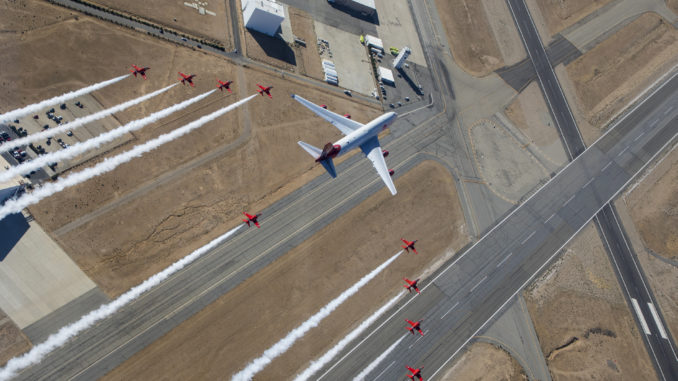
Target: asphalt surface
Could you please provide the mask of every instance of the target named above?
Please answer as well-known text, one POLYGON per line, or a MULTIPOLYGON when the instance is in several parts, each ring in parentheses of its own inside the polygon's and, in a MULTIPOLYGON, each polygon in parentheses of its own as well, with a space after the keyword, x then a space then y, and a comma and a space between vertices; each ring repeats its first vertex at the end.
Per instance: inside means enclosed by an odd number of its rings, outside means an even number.
MULTIPOLYGON (((606 243, 606 249, 614 265, 615 273, 621 284, 626 299, 635 316, 637 323, 644 333, 644 342, 659 376, 663 380, 678 380, 678 360, 672 338, 665 336, 664 340, 656 335, 652 335, 650 329, 644 329, 646 317, 654 316, 655 333, 664 329, 663 317, 651 291, 646 285, 645 277, 629 244, 618 217, 615 209, 610 205, 606 205, 594 219, 602 238, 606 243), (651 305, 653 315, 647 315, 651 305)), ((571 160, 579 155, 586 146, 550 63, 548 55, 539 37, 538 32, 532 20, 524 0, 507 0, 524 45, 535 68, 545 98, 552 116, 556 122, 561 138, 571 160)))
POLYGON ((335 363, 317 375, 329 380, 348 379, 367 367, 389 347, 408 332, 404 331, 403 319, 425 319, 421 328, 429 332, 421 339, 407 337, 380 362, 366 379, 375 380, 391 380, 405 377, 405 365, 425 368, 423 375, 426 380, 440 378, 446 365, 470 339, 555 257, 571 238, 580 230, 612 199, 655 157, 675 139, 678 133, 678 109, 665 114, 666 110, 678 101, 678 77, 674 77, 671 81, 567 166, 548 183, 524 203, 512 212, 485 236, 428 282, 422 284, 422 293, 406 300, 368 329, 362 340, 351 344, 335 363))

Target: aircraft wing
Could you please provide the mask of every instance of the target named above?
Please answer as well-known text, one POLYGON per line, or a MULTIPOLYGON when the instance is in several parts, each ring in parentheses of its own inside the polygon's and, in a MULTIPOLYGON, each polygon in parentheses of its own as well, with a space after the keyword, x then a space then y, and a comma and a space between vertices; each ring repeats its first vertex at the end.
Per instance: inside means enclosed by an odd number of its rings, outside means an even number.
POLYGON ((392 195, 396 195, 397 192, 394 184, 391 178, 377 137, 376 136, 363 143, 360 147, 364 154, 372 161, 373 165, 392 195))
POLYGON ((303 105, 339 129, 344 135, 347 135, 364 125, 351 119, 349 119, 343 116, 330 111, 319 106, 293 93, 292 98, 296 100, 303 105))

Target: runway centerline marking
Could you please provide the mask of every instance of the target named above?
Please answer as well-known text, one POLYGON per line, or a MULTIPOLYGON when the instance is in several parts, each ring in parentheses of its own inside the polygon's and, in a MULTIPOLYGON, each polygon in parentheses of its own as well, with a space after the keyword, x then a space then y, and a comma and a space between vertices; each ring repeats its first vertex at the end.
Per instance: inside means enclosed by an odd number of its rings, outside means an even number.
POLYGON ((375 381, 385 373, 391 366, 395 364, 395 360, 394 360, 381 372, 375 377, 375 381))
POLYGON ((654 320, 655 320, 658 329, 661 337, 664 339, 668 340, 667 334, 661 321, 655 308, 653 303, 647 302, 649 303, 647 303, 654 320))
POLYGON ((574 194, 563 203, 563 207, 565 206, 571 201, 575 198, 576 194, 574 194))
MULTIPOLYGON (((524 239, 521 243, 521 245, 524 245, 534 234, 535 236, 536 231, 534 231, 524 239)), ((573 195, 572 199, 574 197, 573 195)))
POLYGON ((634 142, 640 139, 645 133, 644 131, 642 132, 633 140, 634 142))
POLYGON ((629 149, 628 145, 627 147, 625 147, 622 151, 617 154, 617 157, 621 156, 624 153, 629 149))
POLYGON ((443 318, 458 306, 459 302, 457 302, 443 315, 442 315, 440 319, 442 320, 443 318))
POLYGON ((674 107, 672 106, 668 107, 663 113, 663 115, 667 115, 671 110, 673 110, 674 107))
POLYGON ((586 183, 582 186, 582 189, 587 187, 589 185, 594 181, 594 178, 591 179, 586 183))
POLYGON ((471 293, 482 283, 487 279, 487 275, 486 275, 470 290, 470 294, 471 293))
POLYGON ((512 254, 513 253, 509 253, 508 255, 504 257, 500 263, 496 266, 497 268, 504 264, 512 254))
POLYGON ((649 328, 647 323, 636 299, 635 298, 631 298, 632 304, 641 324, 642 328, 646 335, 651 335, 649 328))
POLYGON ((554 213, 544 222, 547 223, 554 217, 555 217, 556 213, 554 213))
POLYGON ((612 163, 612 161, 610 162, 605 166, 603 168, 601 171, 601 173, 605 171, 612 163))

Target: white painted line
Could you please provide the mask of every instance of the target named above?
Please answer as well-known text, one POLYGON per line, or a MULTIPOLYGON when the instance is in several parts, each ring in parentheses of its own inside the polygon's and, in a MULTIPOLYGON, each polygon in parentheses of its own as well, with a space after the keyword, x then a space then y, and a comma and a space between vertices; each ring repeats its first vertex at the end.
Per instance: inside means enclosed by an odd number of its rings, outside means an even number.
MULTIPOLYGON (((422 338, 430 331, 428 330, 427 330, 423 332, 425 334, 423 335, 417 335, 419 336, 415 341, 415 342, 411 344, 408 348, 409 349, 410 349, 422 338)), ((417 334, 417 332, 414 333, 417 334)))
POLYGON ((618 153, 617 157, 621 156, 623 153, 627 151, 629 147, 628 146, 626 147, 619 153, 618 153))
POLYGON ((381 372, 375 377, 375 381, 385 373, 391 366, 395 364, 395 360, 394 360, 381 372))
POLYGON ((554 217, 555 217, 556 213, 554 213, 544 222, 547 223, 554 217))
POLYGON ((605 171, 612 163, 613 162, 609 162, 601 171, 601 173, 605 171))
POLYGON ((503 258, 505 259, 501 259, 503 260, 498 264, 497 265, 496 267, 499 267, 504 264, 507 259, 508 261, 508 259, 512 254, 513 253, 509 253, 508 255, 503 258))
POLYGON ((591 179, 586 183, 583 185, 582 189, 585 188, 593 182, 594 178, 591 179))
POLYGON ((672 109, 673 111, 673 108, 675 107, 671 106, 669 107, 664 111, 663 115, 667 115, 672 109))
POLYGON ((573 195, 567 200, 563 203, 563 207, 564 207, 571 201, 575 198, 576 194, 573 195))
POLYGON ((635 298, 631 298, 632 304, 637 315, 640 321, 642 328, 646 335, 651 335, 651 333, 648 326, 643 314, 636 299, 635 298))
POLYGON ((640 139, 645 133, 644 131, 641 133, 633 140, 634 142, 640 139))
POLYGON ((657 124, 659 120, 658 119, 656 119, 654 120, 650 123, 651 128, 652 127, 653 127, 657 124))
POLYGON ((655 308, 653 304, 648 302, 648 305, 652 315, 655 321, 661 337, 664 339, 668 340, 667 334, 661 321, 655 308))
POLYGON ((457 302, 443 315, 442 315, 440 319, 442 319, 453 310, 458 306, 459 302, 457 302))
POLYGON ((487 279, 487 275, 483 277, 470 291, 471 294, 482 282, 483 282, 487 279))
POLYGON ((525 244, 536 232, 537 231, 533 231, 530 235, 525 238, 521 243, 521 245, 525 244))

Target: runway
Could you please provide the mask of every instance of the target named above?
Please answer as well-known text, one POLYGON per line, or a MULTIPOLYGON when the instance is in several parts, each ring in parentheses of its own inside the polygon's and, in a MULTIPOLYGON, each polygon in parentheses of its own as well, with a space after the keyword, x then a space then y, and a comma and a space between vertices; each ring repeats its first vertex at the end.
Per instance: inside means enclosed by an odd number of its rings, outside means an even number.
POLYGON ((423 286, 422 294, 386 316, 368 330, 368 335, 350 347, 335 364, 325 370, 322 379, 348 379, 369 365, 404 334, 403 319, 425 319, 421 329, 429 331, 425 337, 416 341, 406 339, 384 358, 367 378, 371 380, 388 380, 402 378, 405 374, 404 366, 425 367, 424 379, 434 379, 441 376, 440 371, 489 320, 518 292, 555 257, 559 250, 626 186, 631 179, 677 137, 678 112, 663 112, 678 101, 678 76, 674 78, 565 168, 547 184, 501 222, 470 249, 423 286))

